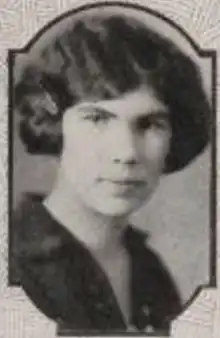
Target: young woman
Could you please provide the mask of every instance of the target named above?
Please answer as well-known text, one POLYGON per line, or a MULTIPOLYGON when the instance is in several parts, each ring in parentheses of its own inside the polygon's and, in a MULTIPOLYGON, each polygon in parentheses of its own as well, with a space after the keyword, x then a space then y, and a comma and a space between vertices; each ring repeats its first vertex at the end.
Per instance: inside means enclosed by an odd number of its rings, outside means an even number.
POLYGON ((61 32, 42 48, 39 58, 26 66, 15 88, 15 106, 20 115, 20 136, 30 154, 47 154, 59 157, 59 167, 52 191, 41 202, 27 201, 16 214, 12 247, 12 258, 17 280, 31 299, 41 311, 58 323, 60 332, 96 332, 120 332, 130 330, 159 332, 168 329, 171 319, 181 311, 181 301, 174 283, 158 257, 146 245, 144 235, 127 223, 128 216, 145 202, 155 189, 162 174, 182 169, 203 150, 208 141, 209 125, 209 106, 202 88, 199 72, 191 59, 186 56, 170 41, 158 35, 136 19, 120 15, 104 15, 100 14, 73 20, 65 30, 61 32))

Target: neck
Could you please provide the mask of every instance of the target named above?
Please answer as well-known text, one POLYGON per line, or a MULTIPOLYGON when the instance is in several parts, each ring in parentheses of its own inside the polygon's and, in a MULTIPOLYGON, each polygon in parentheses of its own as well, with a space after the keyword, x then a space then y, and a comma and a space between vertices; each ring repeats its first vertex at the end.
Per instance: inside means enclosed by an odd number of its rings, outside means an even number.
POLYGON ((87 246, 92 251, 98 255, 102 255, 107 257, 118 251, 122 246, 121 241, 122 233, 127 223, 125 219, 121 217, 115 217, 104 215, 93 210, 84 204, 74 192, 69 183, 65 181, 64 176, 59 175, 54 187, 43 203, 55 219, 61 223, 65 227, 77 238, 87 246))

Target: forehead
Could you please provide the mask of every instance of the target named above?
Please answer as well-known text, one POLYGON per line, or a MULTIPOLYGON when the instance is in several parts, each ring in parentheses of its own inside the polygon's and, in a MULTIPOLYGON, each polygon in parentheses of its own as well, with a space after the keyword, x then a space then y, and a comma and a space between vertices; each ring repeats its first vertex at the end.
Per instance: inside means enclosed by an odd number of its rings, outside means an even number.
POLYGON ((149 114, 160 111, 167 112, 168 114, 168 109, 166 105, 162 102, 151 87, 147 85, 144 85, 134 90, 121 95, 114 99, 100 100, 94 101, 90 103, 89 102, 85 102, 80 105, 84 106, 97 107, 107 111, 109 111, 117 115, 121 115, 129 117, 134 117, 137 115, 142 115, 149 114))

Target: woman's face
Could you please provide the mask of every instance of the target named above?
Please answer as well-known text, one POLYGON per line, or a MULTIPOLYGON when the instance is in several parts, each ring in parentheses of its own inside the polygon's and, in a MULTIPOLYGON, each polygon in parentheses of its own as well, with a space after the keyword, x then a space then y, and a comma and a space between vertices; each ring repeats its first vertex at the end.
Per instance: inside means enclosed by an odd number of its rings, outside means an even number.
POLYGON ((115 99, 95 101, 94 100, 83 102, 67 110, 64 115, 63 124, 63 151, 61 159, 61 169, 68 184, 82 204, 96 212, 110 216, 124 216, 139 208, 155 188, 163 169, 165 158, 168 152, 171 134, 168 109, 158 98, 154 93, 151 88, 146 85, 115 99))

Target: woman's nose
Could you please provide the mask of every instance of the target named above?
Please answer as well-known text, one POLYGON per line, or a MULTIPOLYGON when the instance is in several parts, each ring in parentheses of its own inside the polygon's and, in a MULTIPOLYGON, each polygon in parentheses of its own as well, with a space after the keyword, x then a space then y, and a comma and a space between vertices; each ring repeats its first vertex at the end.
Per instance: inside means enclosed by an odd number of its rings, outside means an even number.
POLYGON ((133 165, 138 163, 138 154, 136 142, 134 133, 130 127, 128 126, 120 126, 118 132, 115 136, 114 142, 115 144, 113 156, 113 161, 117 163, 121 163, 126 164, 133 165))

